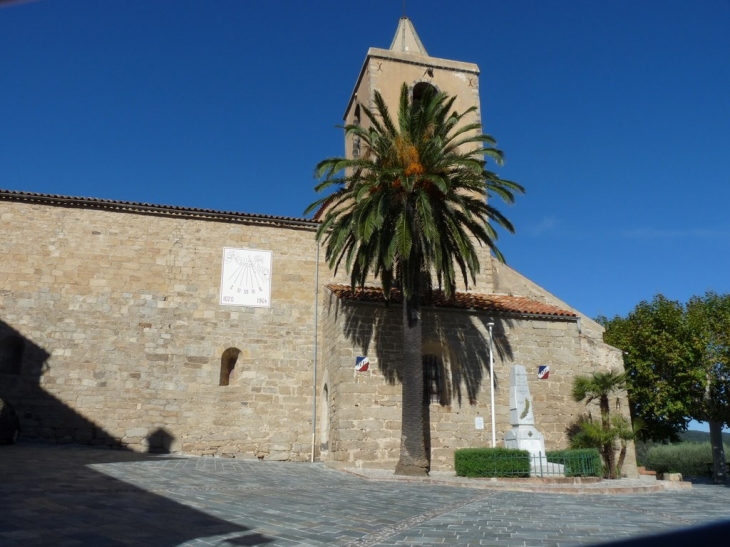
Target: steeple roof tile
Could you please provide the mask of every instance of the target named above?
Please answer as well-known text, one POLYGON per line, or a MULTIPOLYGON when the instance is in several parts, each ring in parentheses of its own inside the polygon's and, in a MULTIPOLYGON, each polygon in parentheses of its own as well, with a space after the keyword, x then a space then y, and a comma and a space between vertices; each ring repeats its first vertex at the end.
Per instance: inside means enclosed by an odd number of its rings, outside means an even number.
POLYGON ((396 33, 389 49, 396 52, 410 53, 419 55, 428 56, 427 52, 419 38, 412 23, 408 17, 403 16, 399 21, 396 33))

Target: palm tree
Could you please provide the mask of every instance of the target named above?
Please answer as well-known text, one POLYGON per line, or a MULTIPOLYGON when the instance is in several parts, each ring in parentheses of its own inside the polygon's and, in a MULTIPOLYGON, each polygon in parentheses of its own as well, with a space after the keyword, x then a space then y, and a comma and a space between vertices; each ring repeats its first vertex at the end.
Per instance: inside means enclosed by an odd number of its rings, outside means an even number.
POLYGON ((363 287, 369 277, 378 278, 387 302, 394 288, 401 292, 403 303, 402 424, 400 456, 395 473, 414 475, 427 474, 429 462, 425 448, 424 434, 423 375, 421 351, 421 298, 433 289, 432 273, 448 298, 454 296, 458 271, 467 287, 480 268, 476 245, 487 245, 501 261, 502 256, 495 244, 498 235, 489 220, 513 233, 513 225, 485 199, 495 194, 510 204, 524 189, 519 184, 501 179, 485 168, 485 157, 502 164, 503 154, 494 147, 494 139, 481 133, 479 124, 466 122, 474 109, 459 114, 451 110, 456 99, 430 89, 417 101, 411 101, 406 84, 401 88, 397 126, 381 95, 375 91, 375 111, 360 105, 369 121, 369 127, 351 125, 345 126, 346 136, 360 139, 363 152, 359 158, 336 157, 325 159, 316 166, 315 175, 321 181, 315 188, 319 192, 334 188, 333 193, 309 205, 305 214, 318 210, 322 221, 316 239, 325 243, 327 261, 335 272, 343 264, 351 276, 352 287, 363 287))
MULTIPOLYGON (((626 385, 626 374, 613 370, 608 372, 597 372, 590 376, 575 377, 572 392, 573 399, 577 402, 583 401, 587 404, 597 400, 599 404, 601 419, 600 425, 594 423, 590 417, 579 420, 578 431, 571 443, 574 447, 584 447, 595 446, 600 450, 606 469, 606 475, 612 479, 617 478, 617 466, 615 462, 614 442, 618 437, 623 443, 633 438, 631 427, 623 417, 617 416, 612 420, 610 414, 610 396, 625 389, 626 385)), ((625 454, 625 448, 619 461, 622 465, 625 454)))
POLYGON ((618 475, 623 467, 628 447, 628 442, 636 440, 644 426, 643 422, 640 418, 636 418, 632 421, 620 415, 612 417, 613 427, 620 442, 620 452, 616 468, 618 475))

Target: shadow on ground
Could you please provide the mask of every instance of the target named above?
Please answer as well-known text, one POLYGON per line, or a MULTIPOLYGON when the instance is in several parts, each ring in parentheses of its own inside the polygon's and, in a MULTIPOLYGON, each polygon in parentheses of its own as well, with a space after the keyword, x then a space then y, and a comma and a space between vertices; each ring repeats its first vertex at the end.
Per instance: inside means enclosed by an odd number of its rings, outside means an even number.
POLYGON ((682 480, 691 482, 694 485, 708 485, 712 486, 730 488, 730 481, 726 481, 725 483, 721 483, 719 484, 714 482, 713 478, 701 477, 687 477, 682 480))
MULTIPOLYGON (((248 528, 215 517, 167 498, 160 493, 146 490, 105 475, 92 467, 96 464, 123 462, 160 461, 165 457, 137 453, 124 449, 118 440, 88 417, 83 416, 44 389, 43 377, 48 373, 50 352, 32 341, 4 321, 0 319, 0 397, 10 402, 20 418, 21 443, 17 446, 0 446, 0 545, 137 545, 174 546, 197 538, 217 535, 245 533, 248 528), (66 445, 62 461, 52 457, 55 451, 43 450, 43 443, 83 443, 100 446, 95 451, 66 445), (43 440, 29 442, 28 438, 43 440)), ((149 435, 147 443, 150 452, 169 453, 173 438, 163 427, 149 435)), ((258 534, 245 535, 228 541, 241 545, 262 545, 274 541, 258 534)))
POLYGON ((87 417, 83 416, 44 389, 42 379, 49 369, 50 352, 36 344, 4 321, 0 320, 0 396, 9 401, 16 410, 21 420, 21 443, 17 446, 0 446, 0 546, 85 545, 94 546, 137 545, 172 546, 210 536, 231 535, 226 541, 235 545, 264 545, 274 540, 259 534, 245 534, 250 528, 221 519, 167 498, 160 492, 150 491, 106 475, 93 467, 100 464, 131 462, 159 462, 167 458, 150 453, 169 454, 174 438, 163 428, 157 428, 147 439, 149 454, 136 453, 123 448, 117 439, 87 417), (64 446, 62 460, 55 457, 57 450, 43 450, 54 442, 99 445, 96 450, 69 445, 64 446))
POLYGON ((219 518, 171 500, 160 493, 146 490, 106 475, 93 467, 102 464, 130 462, 148 462, 152 465, 170 458, 117 450, 84 448, 70 445, 62 448, 62 457, 58 458, 58 449, 50 450, 40 442, 22 441, 18 446, 0 446, 0 544, 4 546, 19 545, 88 545, 99 546, 134 545, 175 546, 200 538, 224 535, 231 535, 226 541, 233 545, 266 545, 274 540, 258 533, 246 534, 249 528, 219 518))

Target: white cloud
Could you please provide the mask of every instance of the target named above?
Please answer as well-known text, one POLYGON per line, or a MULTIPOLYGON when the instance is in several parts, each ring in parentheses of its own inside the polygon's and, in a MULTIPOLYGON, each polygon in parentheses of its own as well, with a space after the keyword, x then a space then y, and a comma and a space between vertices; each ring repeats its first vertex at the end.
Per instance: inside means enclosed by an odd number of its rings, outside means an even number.
POLYGON ((533 226, 527 228, 526 230, 530 235, 535 236, 539 236, 547 232, 554 230, 559 224, 559 220, 554 216, 548 216, 543 218, 540 222, 533 226))

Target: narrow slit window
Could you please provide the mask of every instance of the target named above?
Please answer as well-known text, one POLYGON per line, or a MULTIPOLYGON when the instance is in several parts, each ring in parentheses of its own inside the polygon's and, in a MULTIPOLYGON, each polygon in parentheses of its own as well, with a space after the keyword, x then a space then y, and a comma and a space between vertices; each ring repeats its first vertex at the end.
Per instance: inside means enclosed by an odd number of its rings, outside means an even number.
POLYGON ((443 392, 442 387, 442 364, 440 359, 434 355, 429 354, 422 357, 422 361, 424 369, 424 389, 425 401, 430 404, 431 403, 441 404, 443 392))
POLYGON ((221 357, 220 379, 219 386, 227 386, 234 383, 235 375, 235 368, 240 354, 240 350, 236 348, 228 348, 223 353, 221 357))

